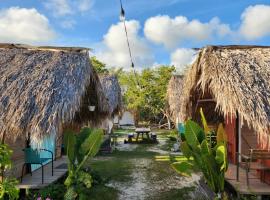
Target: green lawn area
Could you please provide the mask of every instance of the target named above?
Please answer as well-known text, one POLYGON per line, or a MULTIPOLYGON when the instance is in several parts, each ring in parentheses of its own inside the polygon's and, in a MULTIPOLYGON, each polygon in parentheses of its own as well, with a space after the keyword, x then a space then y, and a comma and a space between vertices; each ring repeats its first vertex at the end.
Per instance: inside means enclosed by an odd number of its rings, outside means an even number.
MULTIPOLYGON (((93 186, 88 192, 89 200, 106 200, 129 199, 147 199, 152 200, 189 199, 190 195, 195 188, 193 184, 185 184, 186 178, 176 173, 170 166, 171 162, 184 159, 184 157, 179 155, 169 155, 170 147, 176 142, 169 139, 170 133, 162 131, 156 131, 158 136, 159 144, 123 144, 123 141, 132 130, 125 130, 121 129, 114 132, 120 135, 118 149, 109 154, 99 154, 93 159, 86 164, 86 168, 90 168, 91 174, 94 180, 93 186), (160 154, 159 151, 165 152, 167 154, 160 154)), ((28 199, 33 199, 36 193, 53 196, 56 199, 63 199, 65 188, 63 184, 64 178, 56 184, 47 187, 39 191, 31 191, 28 199)))

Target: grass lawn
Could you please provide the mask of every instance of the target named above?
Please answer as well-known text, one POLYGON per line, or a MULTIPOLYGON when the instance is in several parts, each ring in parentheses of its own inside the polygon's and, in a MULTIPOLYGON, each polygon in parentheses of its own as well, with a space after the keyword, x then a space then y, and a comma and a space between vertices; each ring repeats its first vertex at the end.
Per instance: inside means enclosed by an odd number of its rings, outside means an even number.
MULTIPOLYGON (((123 144, 119 145, 117 150, 110 154, 104 155, 99 155, 88 164, 95 172, 101 176, 104 184, 103 185, 93 187, 92 193, 96 193, 91 198, 96 199, 106 193, 112 193, 107 198, 112 200, 117 199, 147 199, 151 200, 157 199, 161 200, 180 199, 189 199, 190 195, 194 190, 194 186, 189 183, 185 184, 186 179, 190 181, 190 178, 182 177, 173 170, 170 165, 171 161, 175 161, 183 158, 183 156, 170 156, 169 154, 161 155, 157 150, 167 151, 170 150, 175 141, 170 141, 168 132, 158 131, 157 134, 161 144, 123 144), (121 145, 127 145, 128 148, 121 149, 121 145)), ((122 138, 118 141, 123 141, 131 130, 118 130, 113 132, 118 134, 121 132, 122 138)))
MULTIPOLYGON (((184 177, 178 174, 170 167, 170 162, 183 159, 183 156, 177 155, 169 155, 169 151, 175 142, 169 139, 170 135, 168 132, 160 131, 155 131, 158 136, 159 144, 124 144, 123 141, 127 138, 127 134, 133 130, 115 130, 115 133, 120 135, 119 142, 117 146, 117 150, 110 154, 99 154, 93 159, 87 163, 87 167, 90 167, 92 176, 94 180, 93 186, 88 193, 89 200, 114 200, 121 199, 122 200, 131 199, 168 200, 173 199, 190 199, 190 195, 194 189, 194 185, 192 182, 191 178, 184 177)), ((64 178, 56 184, 53 184, 39 191, 31 191, 28 199, 32 199, 37 196, 38 193, 44 196, 48 195, 54 197, 53 199, 62 199, 65 192, 64 178)))

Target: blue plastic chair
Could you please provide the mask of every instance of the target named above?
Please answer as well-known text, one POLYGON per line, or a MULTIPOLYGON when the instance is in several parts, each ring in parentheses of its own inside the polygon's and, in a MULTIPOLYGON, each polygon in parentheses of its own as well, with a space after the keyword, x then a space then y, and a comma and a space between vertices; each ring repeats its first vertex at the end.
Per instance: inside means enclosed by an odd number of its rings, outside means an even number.
MULTIPOLYGON (((23 164, 21 178, 21 183, 22 181, 24 169, 27 164, 36 164, 41 165, 42 171, 42 185, 44 182, 44 171, 43 166, 44 168, 44 163, 50 160, 52 161, 52 177, 53 175, 53 152, 46 149, 39 149, 25 148, 24 150, 23 148, 24 154, 25 163, 23 164), (40 152, 41 151, 46 151, 52 154, 50 158, 45 158, 41 157, 40 152)), ((32 170, 30 173, 32 177, 32 170)))

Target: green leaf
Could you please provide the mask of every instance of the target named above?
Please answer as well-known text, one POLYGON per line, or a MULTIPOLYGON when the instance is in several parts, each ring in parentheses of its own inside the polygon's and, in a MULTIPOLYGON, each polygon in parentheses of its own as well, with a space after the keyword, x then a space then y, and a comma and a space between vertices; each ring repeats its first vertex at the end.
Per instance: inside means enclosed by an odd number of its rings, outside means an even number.
POLYGON ((183 155, 187 158, 189 159, 192 155, 192 151, 188 145, 187 142, 182 142, 180 147, 182 152, 183 152, 183 155))
POLYGON ((207 155, 208 155, 212 154, 211 149, 209 147, 207 140, 203 140, 203 142, 201 144, 201 148, 202 154, 207 155))
POLYGON ((69 187, 66 192, 64 198, 66 200, 75 200, 78 194, 76 192, 74 187, 69 187))
POLYGON ((81 169, 87 160, 93 157, 98 153, 100 146, 102 142, 103 136, 103 131, 100 129, 94 129, 90 135, 88 137, 82 144, 79 151, 80 151, 80 153, 85 155, 82 161, 79 163, 77 168, 76 171, 77 172, 81 169))
POLYGON ((216 150, 216 155, 215 159, 220 166, 221 164, 220 169, 220 171, 225 170, 226 170, 226 161, 227 163, 226 149, 225 145, 219 145, 216 150))
POLYGON ((201 107, 200 110, 201 120, 204 127, 204 131, 206 135, 207 134, 211 131, 210 130, 207 123, 206 119, 204 115, 203 110, 201 107))
POLYGON ((82 144, 80 149, 80 153, 85 154, 89 154, 89 158, 93 157, 98 153, 102 140, 103 133, 101 129, 94 129, 90 135, 88 137, 82 144))
POLYGON ((81 151, 81 146, 86 140, 88 138, 92 131, 92 129, 87 127, 83 127, 85 128, 82 128, 80 132, 76 137, 77 138, 76 143, 76 154, 78 162, 80 163, 83 159, 85 155, 86 153, 87 155, 87 150, 85 151, 81 151))
POLYGON ((186 176, 191 176, 192 171, 193 167, 193 166, 190 162, 184 161, 180 162, 176 162, 171 164, 171 165, 173 168, 174 169, 179 173, 186 176))
POLYGON ((76 140, 75 133, 73 131, 69 130, 67 130, 66 132, 65 130, 64 137, 64 144, 65 150, 67 154, 69 161, 70 165, 72 165, 75 161, 75 150, 76 140))
POLYGON ((91 175, 89 173, 82 171, 81 170, 78 174, 78 177, 77 178, 79 183, 83 183, 81 184, 85 185, 85 187, 89 189, 90 188, 91 188, 93 180, 91 175))
POLYGON ((185 137, 187 142, 191 147, 193 149, 197 149, 200 143, 199 144, 198 136, 200 136, 203 131, 201 127, 196 123, 191 120, 188 120, 185 126, 186 127, 185 132, 185 137))

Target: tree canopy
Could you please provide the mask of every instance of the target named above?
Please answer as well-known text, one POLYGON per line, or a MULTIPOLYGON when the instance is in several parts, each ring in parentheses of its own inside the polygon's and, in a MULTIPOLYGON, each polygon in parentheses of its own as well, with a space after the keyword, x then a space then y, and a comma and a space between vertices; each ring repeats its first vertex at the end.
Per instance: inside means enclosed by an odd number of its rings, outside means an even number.
POLYGON ((170 79, 172 75, 175 71, 175 67, 171 66, 160 66, 156 68, 149 68, 145 69, 141 72, 135 74, 132 72, 126 72, 122 71, 119 75, 119 79, 124 95, 124 102, 127 108, 137 112, 139 116, 140 120, 156 122, 160 120, 164 114, 164 110, 166 102, 166 96, 167 86, 170 79))
POLYGON ((96 71, 96 72, 100 74, 109 73, 109 70, 107 68, 105 63, 103 63, 100 61, 94 56, 90 58, 90 61, 93 67, 96 71))
POLYGON ((121 68, 109 68, 95 57, 91 57, 91 63, 94 68, 99 74, 110 73, 117 75, 122 91, 124 104, 127 109, 131 110, 137 114, 139 120, 144 121, 158 122, 165 115, 166 99, 167 86, 170 79, 172 75, 175 71, 175 66, 170 66, 162 65, 158 67, 154 68, 147 68, 139 72, 129 71, 125 71, 121 68))

